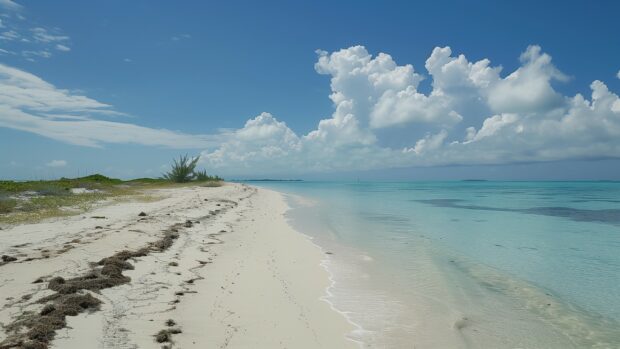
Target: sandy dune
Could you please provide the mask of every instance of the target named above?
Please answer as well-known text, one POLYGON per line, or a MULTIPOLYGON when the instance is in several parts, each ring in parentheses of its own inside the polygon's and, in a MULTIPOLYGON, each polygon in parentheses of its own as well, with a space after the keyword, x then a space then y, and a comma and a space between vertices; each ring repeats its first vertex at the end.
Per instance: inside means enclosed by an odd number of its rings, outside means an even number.
MULTIPOLYGON (((327 273, 319 264, 323 253, 305 237, 291 229, 282 216, 288 207, 279 193, 238 184, 228 184, 218 188, 193 187, 159 190, 162 200, 148 203, 132 202, 103 206, 86 214, 36 224, 22 225, 0 230, 0 255, 14 256, 18 260, 0 265, 0 322, 5 326, 29 311, 40 312, 44 305, 35 301, 54 292, 48 289, 48 280, 58 276, 68 279, 88 274, 94 267, 92 263, 124 250, 137 250, 162 238, 162 232, 177 226, 178 236, 169 247, 127 260, 135 269, 123 271, 123 275, 131 278, 130 282, 95 292, 81 290, 80 293, 90 293, 103 302, 98 311, 88 311, 66 317, 67 327, 57 331, 50 347, 59 348, 233 348, 356 348, 356 344, 344 337, 353 328, 342 315, 332 310, 329 304, 321 300, 329 283, 327 273), (158 343, 154 335, 165 330, 168 341, 158 343)), ((8 333, 2 326, 0 341, 9 344, 14 333, 8 333)))

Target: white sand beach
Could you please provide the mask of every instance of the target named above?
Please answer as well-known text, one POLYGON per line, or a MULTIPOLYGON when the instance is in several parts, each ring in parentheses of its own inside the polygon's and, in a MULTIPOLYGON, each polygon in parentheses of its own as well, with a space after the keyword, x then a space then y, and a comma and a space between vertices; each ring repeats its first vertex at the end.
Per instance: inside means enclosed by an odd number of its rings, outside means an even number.
POLYGON ((325 257, 322 251, 307 238, 290 227, 283 216, 288 207, 280 193, 239 184, 226 184, 221 187, 191 187, 152 190, 163 199, 151 202, 127 202, 103 204, 94 210, 75 216, 50 219, 40 223, 4 227, 0 232, 0 254, 18 259, 0 264, 0 340, 2 348, 17 344, 26 337, 20 334, 19 326, 5 327, 30 314, 38 315, 45 306, 37 301, 56 292, 48 288, 49 281, 60 276, 70 284, 74 278, 100 272, 96 262, 125 250, 134 251, 157 244, 165 232, 176 234, 170 246, 127 259, 133 268, 122 271, 131 281, 99 290, 78 290, 77 294, 90 294, 102 302, 97 310, 90 308, 66 319, 66 326, 56 331, 55 338, 48 343, 51 348, 353 348, 358 345, 345 337, 354 327, 322 299, 330 283, 327 273, 320 264, 325 257), (155 336, 163 330, 165 341, 158 342, 155 336))

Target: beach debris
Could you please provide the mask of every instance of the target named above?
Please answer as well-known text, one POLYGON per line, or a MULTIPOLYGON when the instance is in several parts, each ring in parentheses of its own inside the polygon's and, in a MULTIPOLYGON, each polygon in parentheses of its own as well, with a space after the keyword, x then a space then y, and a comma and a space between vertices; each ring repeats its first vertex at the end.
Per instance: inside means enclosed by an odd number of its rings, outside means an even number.
POLYGON ((91 216, 91 218, 96 219, 106 219, 106 217, 104 216, 91 216))
MULTIPOLYGON (((169 248, 178 237, 178 229, 183 224, 176 224, 163 232, 163 236, 159 240, 149 243, 144 247, 134 251, 125 250, 103 259, 96 263, 90 271, 80 276, 68 279, 58 276, 52 278, 48 283, 48 289, 56 292, 40 299, 34 303, 45 304, 39 313, 26 312, 17 317, 13 322, 3 326, 6 333, 10 334, 0 342, 0 348, 25 348, 46 349, 58 330, 66 327, 66 316, 74 316, 88 310, 93 311, 98 310, 101 302, 90 293, 120 285, 132 281, 128 276, 123 275, 124 270, 133 269, 133 265, 128 262, 129 259, 145 256, 152 252, 161 252, 169 248)), ((171 334, 180 333, 180 329, 167 329, 168 342, 171 334)), ((25 295, 24 299, 28 300, 33 295, 25 295)), ((34 283, 44 281, 40 278, 34 283)))
POLYGON ((15 257, 6 255, 2 255, 0 258, 1 258, 2 262, 6 263, 15 261, 18 259, 15 257))
POLYGON ((178 263, 174 261, 173 262, 169 262, 168 265, 171 266, 176 266, 174 267, 178 266, 178 263))
POLYGON ((143 217, 148 215, 144 212, 141 212, 137 215, 143 217))
POLYGON ((190 220, 186 220, 185 224, 184 222, 184 227, 188 228, 193 226, 193 222, 190 220))
POLYGON ((181 329, 177 328, 173 328, 171 329, 165 329, 158 332, 155 336, 155 340, 159 343, 172 342, 172 335, 182 333, 181 329))
POLYGON ((333 255, 333 252, 329 251, 326 251, 325 254, 329 255, 333 255))
POLYGON ((55 331, 66 326, 66 316, 75 316, 84 311, 97 309, 102 302, 89 294, 73 294, 71 295, 61 295, 55 298, 53 303, 45 305, 39 313, 32 313, 19 319, 5 327, 10 332, 20 333, 22 335, 11 338, 8 338, 0 344, 0 347, 5 348, 17 347, 20 348, 36 348, 47 349, 49 341, 55 337, 55 331), (24 328, 28 330, 24 332, 19 331, 24 328))
POLYGON ((168 319, 165 324, 167 325, 165 326, 172 327, 176 325, 176 322, 172 319, 168 319))

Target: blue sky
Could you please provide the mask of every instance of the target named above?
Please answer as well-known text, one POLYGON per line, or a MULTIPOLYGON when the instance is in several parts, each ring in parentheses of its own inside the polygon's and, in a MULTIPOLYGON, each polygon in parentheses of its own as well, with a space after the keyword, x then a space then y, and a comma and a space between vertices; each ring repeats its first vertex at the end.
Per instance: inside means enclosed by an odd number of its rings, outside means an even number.
POLYGON ((201 166, 228 177, 272 177, 406 179, 449 178, 546 179, 620 179, 620 116, 620 77, 620 47, 616 17, 620 7, 615 1, 546 3, 530 1, 508 2, 469 2, 452 1, 417 4, 410 2, 225 2, 113 1, 101 2, 0 0, 0 40, 1 88, 8 92, 0 100, 0 172, 4 178, 46 178, 97 172, 119 177, 158 176, 172 157, 182 153, 202 154, 201 166), (431 55, 435 63, 434 74, 427 68, 431 55))

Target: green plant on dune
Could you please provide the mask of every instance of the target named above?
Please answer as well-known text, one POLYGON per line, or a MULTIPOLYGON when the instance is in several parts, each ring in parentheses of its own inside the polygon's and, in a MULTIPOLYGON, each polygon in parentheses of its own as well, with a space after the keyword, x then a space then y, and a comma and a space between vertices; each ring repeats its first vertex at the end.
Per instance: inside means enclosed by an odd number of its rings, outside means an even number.
POLYGON ((10 198, 4 198, 0 197, 0 214, 8 213, 12 212, 17 205, 17 200, 10 198))
POLYGON ((202 169, 204 170, 199 170, 194 172, 194 176, 196 181, 204 182, 205 181, 219 181, 223 180, 220 177, 216 176, 212 176, 207 174, 206 170, 202 169))
POLYGON ((169 172, 163 174, 163 178, 173 182, 179 183, 183 183, 188 182, 194 179, 195 175, 194 171, 200 156, 191 159, 187 154, 183 156, 180 156, 179 159, 173 159, 173 163, 169 172))

